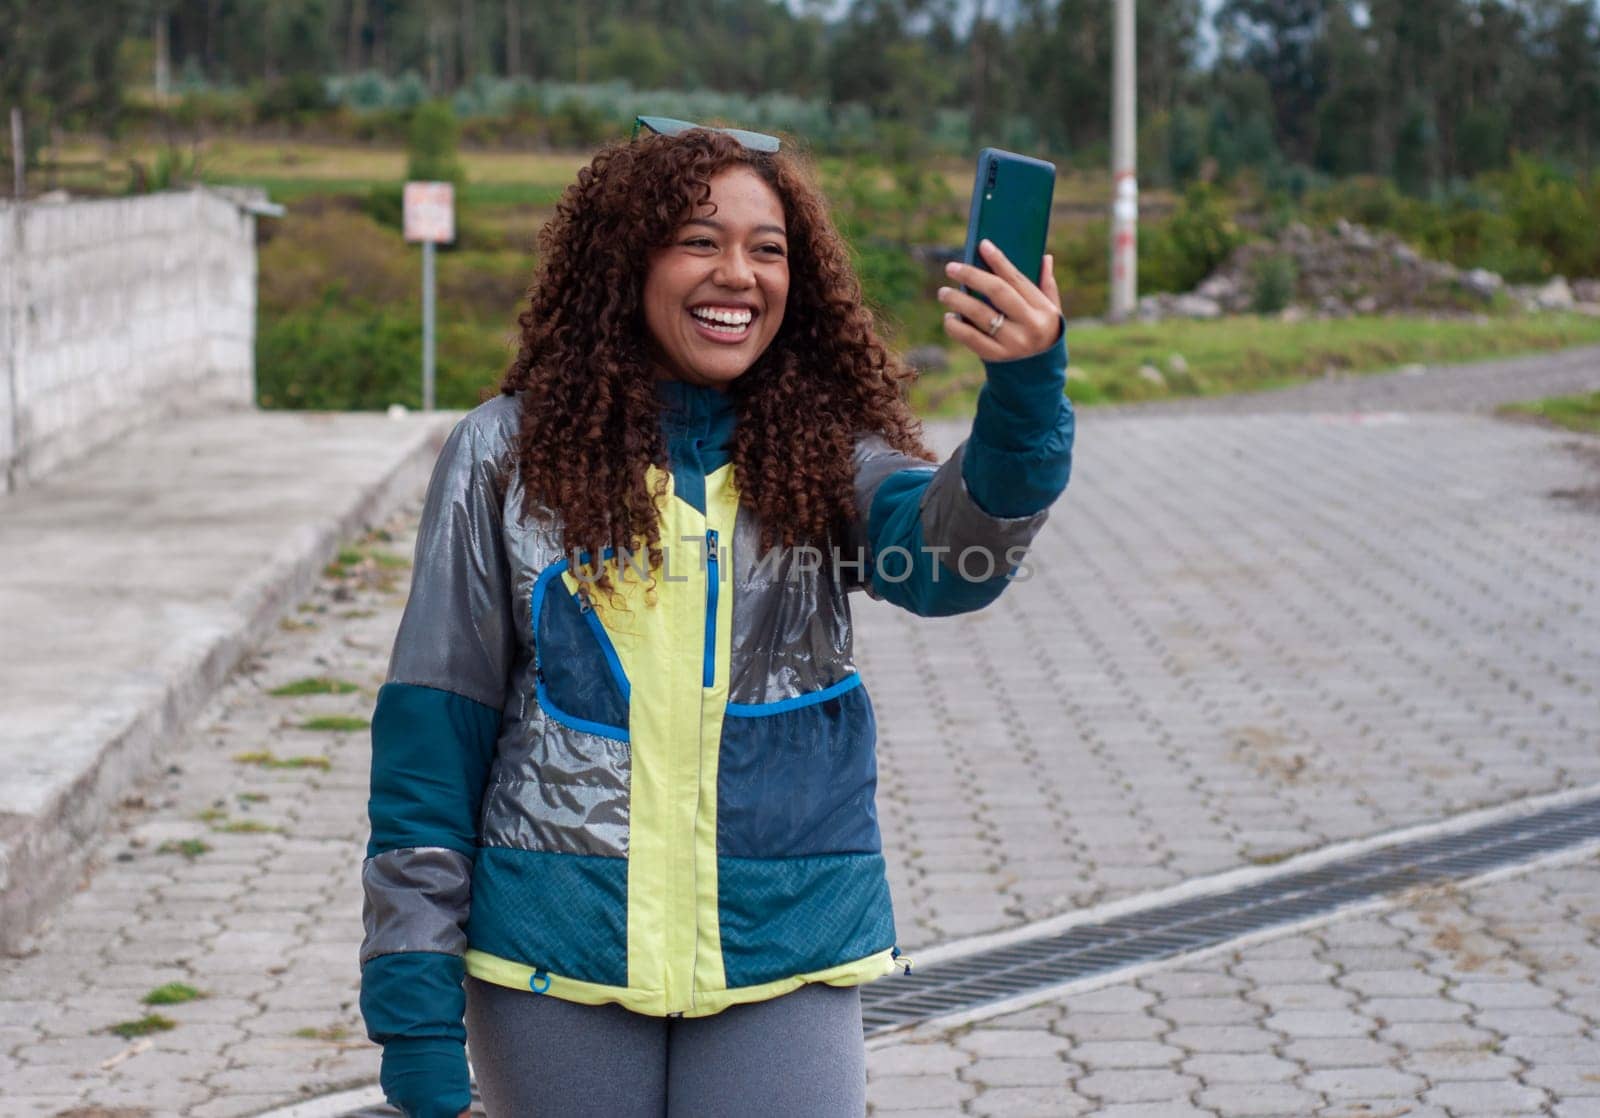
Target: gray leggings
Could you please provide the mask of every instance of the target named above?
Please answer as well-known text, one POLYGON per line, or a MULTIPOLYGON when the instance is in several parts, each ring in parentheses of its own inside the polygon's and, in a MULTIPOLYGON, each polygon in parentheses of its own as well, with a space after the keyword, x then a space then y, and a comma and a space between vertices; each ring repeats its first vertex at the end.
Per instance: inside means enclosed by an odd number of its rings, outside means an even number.
POLYGON ((471 1061, 489 1118, 750 1118, 858 1118, 865 1113, 865 1057, 859 989, 810 984, 770 1001, 741 1005, 704 1018, 658 1018, 635 1014, 616 1005, 585 1006, 466 978, 466 1020, 471 1061))

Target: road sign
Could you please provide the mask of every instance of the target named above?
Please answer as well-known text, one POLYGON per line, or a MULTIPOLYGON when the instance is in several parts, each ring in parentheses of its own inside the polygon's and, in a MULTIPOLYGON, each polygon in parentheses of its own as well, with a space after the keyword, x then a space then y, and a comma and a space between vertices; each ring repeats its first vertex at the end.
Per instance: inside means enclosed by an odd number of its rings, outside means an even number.
POLYGON ((403 195, 403 231, 406 242, 452 243, 455 238, 453 196, 453 183, 414 181, 405 183, 403 195))

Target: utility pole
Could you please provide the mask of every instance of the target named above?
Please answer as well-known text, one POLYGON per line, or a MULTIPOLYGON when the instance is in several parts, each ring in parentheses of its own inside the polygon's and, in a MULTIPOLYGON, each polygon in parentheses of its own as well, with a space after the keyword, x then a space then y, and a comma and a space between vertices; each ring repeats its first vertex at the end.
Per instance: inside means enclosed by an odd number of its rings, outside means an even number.
POLYGON ((1110 318, 1115 321, 1125 319, 1133 314, 1137 301, 1137 237, 1138 193, 1136 177, 1135 82, 1135 0, 1112 0, 1114 8, 1113 82, 1112 99, 1112 181, 1113 189, 1110 254, 1111 294, 1110 318))

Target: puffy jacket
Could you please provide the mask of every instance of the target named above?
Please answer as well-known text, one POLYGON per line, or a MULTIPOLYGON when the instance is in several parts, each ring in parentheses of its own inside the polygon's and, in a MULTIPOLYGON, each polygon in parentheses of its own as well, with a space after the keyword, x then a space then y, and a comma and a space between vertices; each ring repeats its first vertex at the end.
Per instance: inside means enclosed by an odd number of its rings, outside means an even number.
POLYGON ((511 454, 519 403, 502 395, 462 419, 441 451, 421 516, 411 591, 374 717, 361 1005, 371 1039, 384 1044, 383 1088, 413 1118, 452 1117, 469 1103, 464 1044, 462 975, 580 1003, 616 1002, 640 1014, 702 1016, 814 982, 857 985, 894 970, 895 935, 875 807, 874 711, 853 662, 849 591, 861 590, 928 617, 976 610, 999 596, 1069 477, 1073 433, 1064 339, 1040 356, 989 366, 971 436, 941 467, 896 452, 877 434, 859 436, 854 455, 857 522, 828 558, 795 550, 758 556, 759 521, 738 499, 729 452, 735 414, 726 394, 674 381, 659 383, 671 470, 660 526, 668 562, 648 591, 637 567, 616 576, 619 598, 581 596, 553 517, 527 517, 511 454))

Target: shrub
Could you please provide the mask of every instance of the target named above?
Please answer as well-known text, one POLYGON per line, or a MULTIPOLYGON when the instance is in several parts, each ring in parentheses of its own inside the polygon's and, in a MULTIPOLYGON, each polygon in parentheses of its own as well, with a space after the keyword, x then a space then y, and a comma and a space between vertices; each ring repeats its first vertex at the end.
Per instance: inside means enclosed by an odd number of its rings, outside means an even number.
POLYGON ((458 130, 456 115, 447 102, 433 101, 417 107, 413 114, 408 139, 407 179, 411 180, 446 181, 459 185, 465 181, 465 170, 457 156, 458 130))
POLYGON ((307 117, 329 108, 332 104, 322 78, 304 72, 273 81, 256 94, 256 117, 263 122, 276 122, 303 123, 307 117))
POLYGON ((420 288, 419 269, 414 253, 395 232, 381 226, 367 216, 324 199, 309 199, 297 205, 282 219, 273 239, 260 249, 259 304, 264 317, 317 307, 330 297, 358 307, 414 304, 420 288))
POLYGON ((1215 189, 1197 181, 1188 187, 1180 204, 1164 224, 1149 224, 1141 231, 1139 243, 1140 288, 1151 291, 1189 291, 1228 257, 1243 238, 1215 189))
MULTIPOLYGON (((256 359, 258 398, 261 407, 322 410, 381 409, 395 403, 418 408, 421 397, 421 316, 412 310, 354 310, 341 307, 335 298, 327 298, 316 308, 265 319, 258 330, 256 359)), ((510 357, 509 345, 497 329, 448 322, 440 326, 436 371, 438 404, 445 408, 469 408, 477 405, 498 380, 510 357)))
POLYGON ((1258 258, 1253 268, 1255 287, 1253 310, 1260 314, 1275 313, 1282 310, 1292 302, 1298 277, 1294 259, 1287 255, 1275 254, 1258 258))

